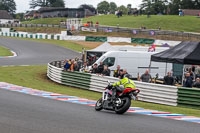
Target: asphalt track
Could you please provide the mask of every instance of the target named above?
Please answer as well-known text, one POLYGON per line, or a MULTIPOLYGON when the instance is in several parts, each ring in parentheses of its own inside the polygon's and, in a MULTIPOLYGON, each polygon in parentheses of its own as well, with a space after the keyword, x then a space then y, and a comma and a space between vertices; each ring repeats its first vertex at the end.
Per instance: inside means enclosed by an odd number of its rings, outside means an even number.
POLYGON ((19 39, 15 39, 5 38, 0 37, 0 46, 3 46, 8 48, 12 50, 17 53, 17 57, 9 58, 0 58, 0 66, 15 65, 47 65, 48 62, 59 60, 63 60, 67 58, 71 58, 80 57, 80 54, 74 51, 67 49, 51 44, 42 43, 33 41, 28 41, 19 39))
POLYGON ((24 94, 0 89, 0 132, 3 133, 131 133, 129 132, 136 133, 200 133, 200 128, 199 124, 188 122, 168 119, 137 114, 131 113, 127 113, 123 115, 118 115, 113 112, 104 111, 96 112, 93 107, 84 105, 70 103, 61 101, 24 94))
MULTIPOLYGON (((5 90, 0 89, 0 133, 131 133, 196 133, 200 133, 200 128, 199 124, 184 121, 180 121, 163 118, 149 116, 133 113, 127 113, 123 115, 118 115, 113 112, 106 111, 96 112, 94 109, 94 107, 71 103, 50 99, 46 98, 38 97, 11 91, 5 90)), ((72 58, 79 55, 78 53, 57 46, 44 44, 31 41, 27 41, 15 39, 0 38, 0 45, 1 45, 9 48, 18 53, 18 57, 4 59, 0 59, 0 65, 38 65, 45 64, 53 60, 59 60, 65 57, 72 58)))

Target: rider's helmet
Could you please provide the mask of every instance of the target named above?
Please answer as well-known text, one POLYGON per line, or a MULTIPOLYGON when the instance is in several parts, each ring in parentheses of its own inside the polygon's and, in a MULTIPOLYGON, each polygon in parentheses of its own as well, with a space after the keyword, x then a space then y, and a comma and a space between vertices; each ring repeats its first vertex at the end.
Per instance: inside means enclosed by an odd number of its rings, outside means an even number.
POLYGON ((125 73, 124 78, 127 77, 129 79, 133 77, 129 74, 126 74, 125 73))

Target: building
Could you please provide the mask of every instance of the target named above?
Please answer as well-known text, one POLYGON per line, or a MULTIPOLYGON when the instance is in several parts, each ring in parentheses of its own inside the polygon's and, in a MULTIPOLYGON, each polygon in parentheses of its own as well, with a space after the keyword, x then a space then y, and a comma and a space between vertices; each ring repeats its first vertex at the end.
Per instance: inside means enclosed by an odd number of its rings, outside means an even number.
POLYGON ((0 24, 13 24, 15 21, 13 17, 5 10, 0 10, 0 24))
POLYGON ((185 15, 196 16, 200 16, 200 10, 188 9, 182 9, 182 10, 184 14, 185 15))
POLYGON ((91 10, 80 8, 69 8, 53 7, 42 7, 44 8, 40 8, 38 11, 38 13, 41 18, 45 18, 60 17, 76 18, 82 18, 96 15, 90 11, 91 10))
POLYGON ((24 15, 25 20, 33 18, 37 19, 35 18, 40 18, 40 15, 38 11, 37 10, 33 10, 28 12, 24 15))

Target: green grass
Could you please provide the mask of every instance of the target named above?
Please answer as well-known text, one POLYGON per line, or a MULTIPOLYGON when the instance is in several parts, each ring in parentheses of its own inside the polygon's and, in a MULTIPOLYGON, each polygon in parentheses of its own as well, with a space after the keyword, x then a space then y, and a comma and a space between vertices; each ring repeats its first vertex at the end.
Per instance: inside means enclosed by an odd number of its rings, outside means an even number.
POLYGON ((53 24, 57 25, 60 24, 61 21, 66 21, 67 18, 42 18, 40 19, 36 19, 29 21, 23 21, 22 24, 53 24))
POLYGON ((47 43, 52 44, 66 48, 79 52, 82 52, 82 48, 85 48, 86 50, 90 49, 90 48, 83 46, 79 44, 73 43, 75 42, 60 40, 54 40, 42 39, 38 39, 24 38, 13 37, 9 37, 7 38, 12 38, 26 40, 34 41, 43 43, 47 43))
POLYGON ((12 56, 13 55, 10 51, 10 50, 1 46, 0 47, 0 56, 12 56))
MULTIPOLYGON (((115 26, 117 26, 118 23, 120 27, 141 28, 139 27, 144 26, 148 29, 158 29, 159 26, 163 30, 184 31, 187 32, 200 32, 200 18, 198 18, 195 16, 186 16, 180 17, 176 15, 153 15, 149 18, 145 15, 134 17, 136 16, 128 16, 126 15, 122 17, 118 18, 114 15, 104 15, 100 16, 96 16, 82 19, 85 24, 88 21, 93 21, 94 24, 98 21, 100 25, 115 26)), ((21 23, 27 24, 31 24, 29 23, 36 24, 60 24, 61 19, 62 20, 66 21, 67 18, 45 18, 41 19, 38 19, 30 21, 25 21, 21 23)))
POLYGON ((92 22, 95 23, 98 21, 100 25, 117 26, 118 23, 120 27, 141 28, 139 27, 144 26, 148 29, 158 29, 158 27, 161 27, 161 30, 171 30, 176 31, 195 32, 200 32, 200 18, 198 18, 195 16, 185 16, 181 17, 174 15, 161 15, 163 16, 157 15, 153 15, 149 18, 148 19, 146 15, 140 16, 136 16, 138 17, 132 16, 125 16, 118 18, 116 16, 112 15, 105 15, 101 16, 97 16, 91 17, 84 19, 84 22, 90 21, 94 21, 92 22))
POLYGON ((36 33, 50 33, 48 34, 55 33, 53 34, 58 33, 59 33, 60 35, 61 31, 65 31, 67 30, 63 28, 51 27, 15 27, 14 29, 17 31, 27 32, 36 33))
MULTIPOLYGON (((47 66, 16 66, 14 67, 0 67, 0 74, 1 74, 0 78, 0 82, 6 82, 22 86, 31 88, 36 89, 52 92, 68 95, 91 99, 92 100, 96 100, 100 98, 101 94, 96 92, 79 89, 60 85, 48 79, 47 78, 46 74, 47 68, 47 66)), ((136 101, 137 102, 132 102, 132 106, 137 107, 142 107, 147 109, 151 109, 163 111, 167 111, 167 112, 183 114, 188 115, 200 117, 200 110, 184 108, 180 107, 175 107, 162 105, 149 103, 136 101)))

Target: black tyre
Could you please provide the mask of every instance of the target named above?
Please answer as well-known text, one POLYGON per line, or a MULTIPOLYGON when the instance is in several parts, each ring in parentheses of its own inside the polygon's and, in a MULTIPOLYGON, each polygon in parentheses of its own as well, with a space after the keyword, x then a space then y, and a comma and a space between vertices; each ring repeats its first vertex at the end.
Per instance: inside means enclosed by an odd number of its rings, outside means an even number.
POLYGON ((96 111, 99 111, 103 109, 103 101, 101 97, 96 103, 95 108, 96 111))
POLYGON ((121 99, 122 103, 118 106, 115 107, 115 112, 118 114, 122 114, 126 112, 129 108, 131 104, 131 99, 127 97, 125 97, 121 99))

